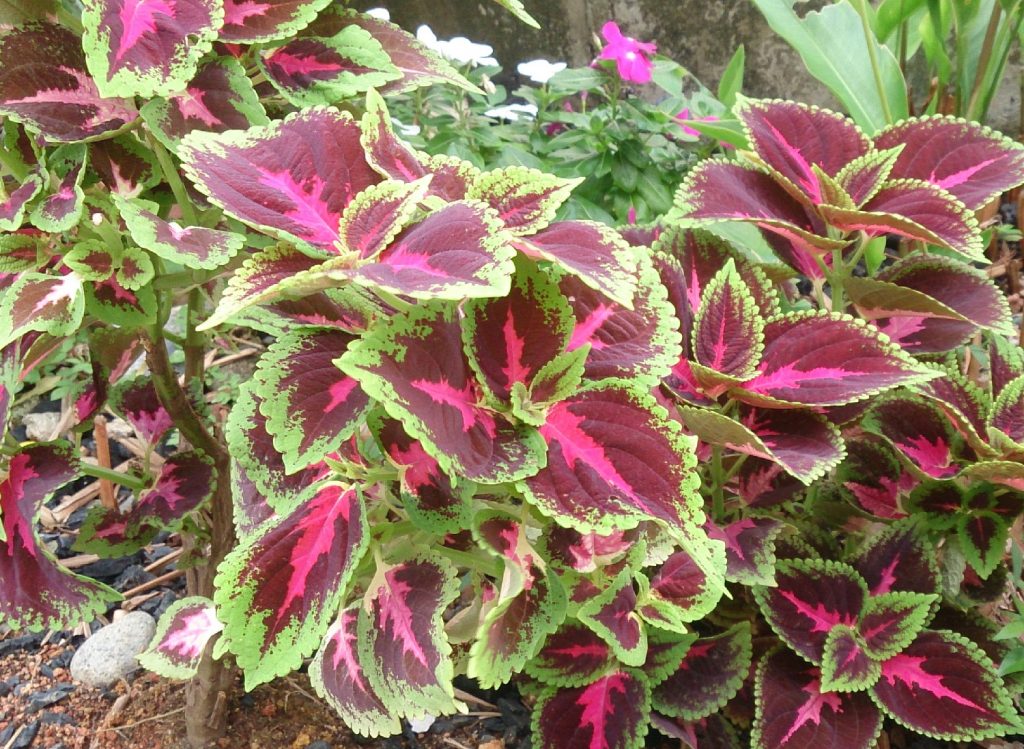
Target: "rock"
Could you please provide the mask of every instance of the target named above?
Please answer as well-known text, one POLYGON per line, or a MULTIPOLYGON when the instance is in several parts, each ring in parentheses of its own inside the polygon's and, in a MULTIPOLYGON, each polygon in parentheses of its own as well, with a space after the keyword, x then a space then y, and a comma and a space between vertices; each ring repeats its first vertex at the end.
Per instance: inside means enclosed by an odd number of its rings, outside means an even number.
POLYGON ((24 726, 15 736, 12 743, 4 745, 10 749, 27 749, 33 742, 40 728, 40 721, 35 721, 24 726))
POLYGON ((75 725, 75 719, 66 713, 61 713, 46 711, 40 714, 40 720, 43 724, 64 725, 75 725))
POLYGON ((71 660, 70 671, 73 678, 89 686, 107 687, 139 667, 136 656, 146 649, 155 632, 155 622, 150 615, 140 611, 133 611, 117 621, 100 629, 85 641, 71 660))
POLYGON ((72 684, 59 684, 48 690, 36 692, 29 696, 29 703, 25 710, 26 714, 33 714, 53 705, 67 698, 76 687, 72 684))
POLYGON ((326 741, 322 740, 318 740, 309 744, 305 749, 331 749, 330 745, 326 741))
POLYGON ((41 642, 43 637, 42 633, 18 636, 0 641, 0 657, 17 651, 30 649, 33 650, 37 649, 41 642))
POLYGON ((47 441, 51 440, 56 436, 55 433, 61 419, 60 412, 27 413, 23 419, 26 430, 26 435, 30 440, 41 441, 47 441))
POLYGON ((122 592, 130 589, 155 579, 155 575, 149 572, 140 564, 133 564, 122 571, 111 585, 114 589, 122 592))

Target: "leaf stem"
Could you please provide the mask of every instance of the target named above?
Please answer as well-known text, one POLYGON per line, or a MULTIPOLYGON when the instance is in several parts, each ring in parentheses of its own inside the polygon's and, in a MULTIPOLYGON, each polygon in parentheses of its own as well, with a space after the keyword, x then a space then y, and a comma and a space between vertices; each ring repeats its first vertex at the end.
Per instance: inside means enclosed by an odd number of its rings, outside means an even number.
POLYGON ((711 471, 712 487, 712 513, 714 522, 719 522, 724 518, 725 512, 724 489, 725 476, 723 471, 721 446, 716 445, 712 447, 711 471))
POLYGON ((156 157, 164 180, 169 186, 182 212, 182 216, 186 223, 193 226, 198 224, 196 211, 178 172, 173 163, 168 152, 160 142, 148 132, 145 139, 156 157))
POLYGON ((81 472, 85 475, 99 479, 108 480, 113 484, 125 486, 135 490, 140 490, 146 488, 149 483, 146 479, 126 473, 118 471, 95 464, 89 463, 82 461, 80 465, 81 472))
POLYGON ((886 94, 875 44, 876 40, 868 18, 867 0, 860 0, 857 4, 857 12, 861 19, 872 71, 883 112, 887 124, 893 124, 893 117, 886 94))
POLYGON ((18 155, 3 148, 0 148, 0 166, 4 167, 10 172, 11 176, 19 182, 24 182, 28 175, 29 170, 18 155))

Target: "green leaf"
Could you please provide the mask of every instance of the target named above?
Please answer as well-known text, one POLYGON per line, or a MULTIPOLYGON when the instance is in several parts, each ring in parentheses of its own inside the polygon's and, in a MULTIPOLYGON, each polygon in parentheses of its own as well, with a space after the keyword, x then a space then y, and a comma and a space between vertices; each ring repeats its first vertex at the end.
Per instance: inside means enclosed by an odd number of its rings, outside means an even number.
POLYGON ((734 53, 720 79, 716 97, 730 110, 735 103, 737 94, 742 91, 744 79, 745 55, 745 47, 741 44, 734 53))

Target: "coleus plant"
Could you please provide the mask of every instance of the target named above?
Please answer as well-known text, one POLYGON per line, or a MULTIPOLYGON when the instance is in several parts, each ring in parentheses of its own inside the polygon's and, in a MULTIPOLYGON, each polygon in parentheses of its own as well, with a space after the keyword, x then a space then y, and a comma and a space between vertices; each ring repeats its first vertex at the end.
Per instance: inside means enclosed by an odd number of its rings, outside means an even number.
MULTIPOLYGON (((456 158, 423 154, 397 139, 382 96, 433 82, 471 85, 395 25, 317 1, 253 5, 229 0, 89 0, 78 24, 32 23, 0 37, 0 111, 4 119, 0 402, 5 424, 21 380, 70 338, 88 342, 92 375, 72 405, 77 434, 105 407, 133 426, 145 458, 122 473, 83 462, 67 442, 20 445, 9 438, 0 501, 4 623, 41 630, 88 621, 119 599, 116 592, 66 571, 36 539, 34 520, 53 492, 83 472, 136 490, 126 505, 91 509, 78 548, 116 556, 144 546, 163 530, 179 531, 212 560, 191 594, 166 612, 143 664, 215 697, 238 664, 249 688, 308 665, 312 684, 353 730, 372 737, 400 733, 402 720, 463 710, 451 680, 464 672, 489 689, 515 678, 533 695, 536 745, 638 748, 651 725, 686 742, 734 744, 747 727, 756 746, 870 746, 885 714, 915 731, 957 740, 1001 735, 1019 727, 1010 696, 995 670, 998 648, 954 614, 998 569, 1009 523, 1020 511, 1022 360, 1005 342, 1010 310, 994 285, 967 262, 981 259, 973 208, 1024 179, 1021 150, 980 127, 951 120, 908 121, 868 140, 835 114, 782 102, 740 102, 756 169, 717 161, 699 166, 681 190, 679 209, 655 240, 557 216, 576 182, 518 166, 483 172, 456 158), (248 326, 273 338, 222 427, 203 399, 205 330, 248 326), (697 225, 724 219, 754 222, 786 264, 811 278, 820 310, 795 294, 790 272, 760 265, 697 225), (980 329, 992 337, 989 391, 965 378, 953 351, 980 329), (918 244, 902 258, 863 279, 852 275, 875 235, 894 233, 918 244), (849 555, 815 531, 814 519, 845 501, 852 530, 849 555), (170 364, 168 342, 184 350, 183 384, 170 364), (184 306, 184 336, 165 330, 177 303, 184 306), (856 542, 870 521, 890 526, 870 543, 856 542), (144 353, 149 372, 128 375, 144 353)), ((193 700, 188 720, 193 744, 208 743, 217 699, 193 700)))

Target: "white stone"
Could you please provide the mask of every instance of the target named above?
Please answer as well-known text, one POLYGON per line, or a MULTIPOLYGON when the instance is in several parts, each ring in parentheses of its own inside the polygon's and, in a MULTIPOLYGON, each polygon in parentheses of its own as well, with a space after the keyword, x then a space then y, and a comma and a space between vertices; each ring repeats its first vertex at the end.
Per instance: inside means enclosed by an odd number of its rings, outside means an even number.
POLYGON ((135 657, 147 648, 155 633, 156 623, 150 615, 141 611, 133 611, 97 631, 84 642, 75 654, 70 664, 70 671, 72 678, 89 686, 105 688, 140 667, 135 657))

